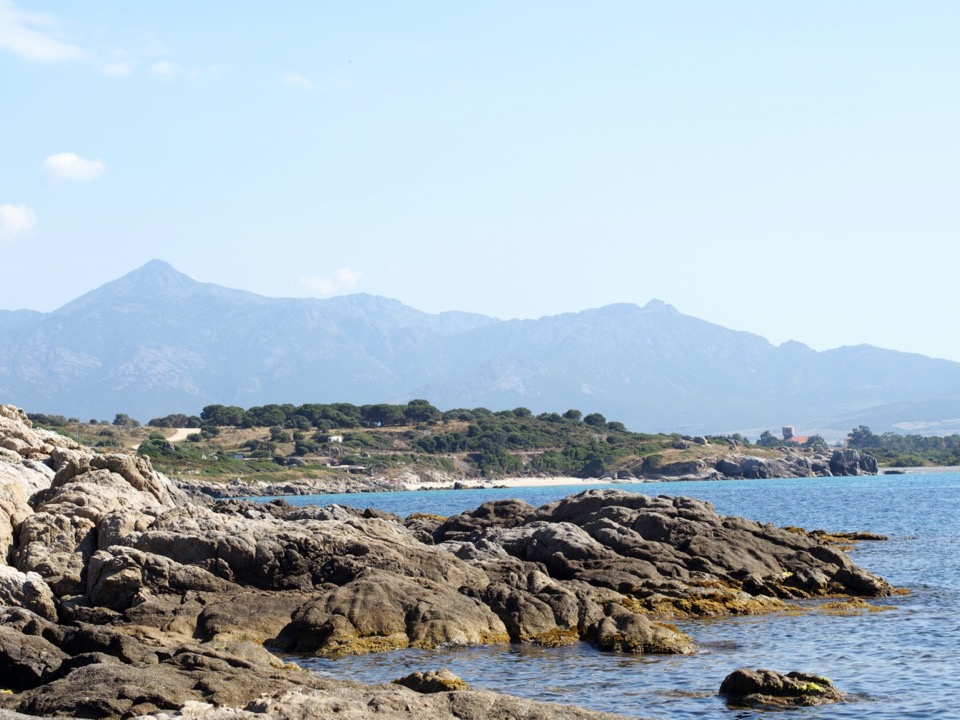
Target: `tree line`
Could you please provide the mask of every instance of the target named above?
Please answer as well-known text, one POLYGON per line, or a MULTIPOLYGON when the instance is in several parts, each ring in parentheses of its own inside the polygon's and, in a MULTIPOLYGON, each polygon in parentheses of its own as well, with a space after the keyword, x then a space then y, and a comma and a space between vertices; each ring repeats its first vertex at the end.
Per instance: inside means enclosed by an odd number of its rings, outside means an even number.
MULTIPOLYGON (((336 429, 393 427, 430 424, 457 420, 469 422, 496 416, 534 417, 527 407, 494 412, 485 408, 440 410, 426 400, 415 399, 403 404, 382 403, 361 405, 341 402, 326 404, 315 403, 299 405, 287 404, 271 404, 244 409, 238 406, 215 404, 204 407, 199 416, 190 416, 179 413, 149 420, 148 426, 161 428, 180 427, 279 427, 292 430, 331 430, 336 429)), ((590 426, 606 428, 609 424, 601 413, 582 414, 579 410, 572 409, 561 415, 554 413, 542 413, 538 419, 554 422, 582 422, 590 426)), ((624 429, 620 422, 613 425, 624 429)))
MULTIPOLYGON (((155 427, 198 427, 194 440, 215 440, 221 428, 269 428, 269 437, 247 441, 243 449, 245 456, 258 459, 273 458, 279 463, 315 454, 323 455, 337 448, 341 464, 361 464, 372 469, 382 465, 416 461, 422 457, 459 456, 485 476, 520 473, 569 474, 595 477, 611 467, 620 459, 634 454, 656 452, 683 441, 679 435, 631 433, 621 422, 607 420, 601 413, 586 413, 573 408, 563 413, 547 412, 535 416, 527 407, 496 411, 480 408, 441 411, 426 400, 416 399, 404 404, 272 404, 245 409, 237 406, 209 405, 196 418, 176 415, 151 420, 148 425, 155 427), (285 442, 294 444, 287 459, 278 454, 285 442), (338 436, 335 444, 330 441, 334 430, 338 436)), ((159 438, 140 447, 142 452, 172 456, 192 452, 188 447, 175 447, 159 438)))
POLYGON ((847 435, 847 447, 868 452, 880 461, 898 467, 919 466, 928 463, 946 466, 960 465, 960 435, 954 434, 947 436, 905 435, 889 432, 874 434, 868 426, 860 425, 847 435))

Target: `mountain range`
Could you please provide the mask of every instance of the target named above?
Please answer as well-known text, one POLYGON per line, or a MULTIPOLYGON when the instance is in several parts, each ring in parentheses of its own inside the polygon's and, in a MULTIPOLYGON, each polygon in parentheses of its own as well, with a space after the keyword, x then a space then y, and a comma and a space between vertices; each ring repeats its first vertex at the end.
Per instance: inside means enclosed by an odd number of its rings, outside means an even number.
POLYGON ((142 420, 177 412, 196 414, 207 404, 250 406, 272 403, 347 402, 358 404, 428 399, 440 409, 486 407, 493 410, 526 407, 536 413, 571 409, 600 413, 637 431, 752 432, 793 424, 799 433, 839 437, 861 423, 878 432, 893 430, 947 434, 960 428, 960 363, 862 345, 818 352, 796 341, 775 346, 758 335, 728 329, 681 313, 656 299, 643 306, 620 304, 531 320, 505 320, 462 312, 424 313, 391 299, 364 294, 321 299, 272 298, 195 281, 159 259, 48 313, 27 310, 0 311, 0 401, 39 412, 108 419, 121 412, 142 420))

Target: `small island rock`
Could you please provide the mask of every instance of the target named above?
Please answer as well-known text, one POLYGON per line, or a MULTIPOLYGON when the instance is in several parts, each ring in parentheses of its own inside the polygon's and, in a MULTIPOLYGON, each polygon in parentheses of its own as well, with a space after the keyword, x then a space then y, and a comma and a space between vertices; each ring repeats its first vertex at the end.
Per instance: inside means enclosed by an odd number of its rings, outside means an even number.
POLYGON ((776 707, 811 706, 844 701, 844 695, 835 688, 830 680, 824 677, 798 672, 790 672, 785 675, 771 670, 760 669, 756 670, 738 669, 726 677, 721 685, 719 694, 725 696, 729 705, 739 707, 776 707))

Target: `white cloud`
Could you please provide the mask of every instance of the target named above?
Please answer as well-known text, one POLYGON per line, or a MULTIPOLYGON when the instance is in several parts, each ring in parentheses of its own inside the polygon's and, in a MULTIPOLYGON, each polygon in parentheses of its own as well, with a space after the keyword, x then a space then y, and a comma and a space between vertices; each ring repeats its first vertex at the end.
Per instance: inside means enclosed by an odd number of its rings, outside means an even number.
POLYGON ((313 81, 308 77, 299 73, 289 72, 281 75, 281 81, 285 84, 289 86, 307 90, 311 90, 315 88, 313 81))
POLYGON ((300 282, 315 294, 322 297, 330 296, 335 294, 353 289, 363 277, 363 273, 346 268, 340 268, 335 273, 333 278, 312 276, 300 278, 300 282))
POLYGON ((176 77, 179 70, 177 64, 170 61, 160 61, 150 66, 147 71, 153 76, 161 79, 170 80, 176 77))
POLYGON ((11 241, 29 234, 33 231, 37 223, 37 217, 35 212, 25 205, 15 205, 5 204, 0 206, 0 242, 11 241))
POLYGON ((48 157, 44 161, 44 170, 50 182, 88 182, 99 178, 105 170, 105 164, 100 160, 89 160, 72 153, 59 153, 48 157))
POLYGON ((124 62, 115 62, 103 66, 102 69, 103 74, 109 77, 130 77, 133 73, 133 69, 130 63, 124 62))
POLYGON ((58 39, 54 35, 56 20, 48 15, 23 11, 10 0, 0 0, 0 47, 28 60, 49 63, 56 63, 86 58, 87 54, 81 47, 58 39))

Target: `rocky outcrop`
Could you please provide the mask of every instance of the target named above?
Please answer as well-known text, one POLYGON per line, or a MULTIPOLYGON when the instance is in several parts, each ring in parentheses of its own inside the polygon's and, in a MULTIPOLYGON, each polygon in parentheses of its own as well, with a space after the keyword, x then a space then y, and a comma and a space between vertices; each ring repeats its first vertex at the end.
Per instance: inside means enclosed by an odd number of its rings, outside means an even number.
MULTIPOLYGON (((606 490, 589 491, 537 509, 520 501, 498 501, 449 519, 421 515, 404 520, 387 513, 336 507, 295 508, 283 502, 197 501, 151 467, 147 458, 97 454, 32 430, 19 412, 7 407, 0 416, 0 427, 11 431, 0 460, 0 541, 6 538, 5 563, 0 564, 0 655, 17 694, 0 698, 0 706, 31 713, 115 717, 190 708, 195 701, 281 714, 293 701, 283 692, 295 688, 316 692, 317 708, 333 700, 335 686, 289 667, 266 650, 333 655, 411 647, 514 642, 551 646, 586 640, 610 651, 633 653, 690 653, 695 642, 668 623, 672 618, 770 611, 793 599, 839 594, 878 596, 892 592, 886 582, 858 568, 839 550, 811 534, 718 515, 708 503, 606 490)), ((418 695, 397 689, 356 691, 394 717, 483 717, 483 708, 515 712, 517 717, 596 717, 515 704, 496 695, 459 691, 424 706, 418 695)))
POLYGON ((723 478, 740 479, 757 479, 793 477, 832 476, 827 456, 820 454, 803 454, 790 451, 777 458, 765 458, 735 454, 731 454, 716 461, 714 468, 723 478))
POLYGON ((243 704, 265 692, 314 687, 317 679, 309 674, 288 667, 258 646, 240 643, 215 645, 192 642, 169 642, 161 635, 139 637, 125 629, 83 624, 54 625, 22 609, 0 608, 0 658, 7 669, 3 682, 13 682, 14 695, 6 703, 30 715, 67 714, 83 717, 109 717, 132 716, 161 709, 173 710, 192 700, 205 700, 228 705, 243 704))
MULTIPOLYGON (((763 456, 747 455, 737 451, 728 451, 685 460, 671 460, 669 455, 654 454, 645 458, 638 473, 647 479, 680 480, 758 479, 797 477, 827 477, 839 474, 855 474, 848 471, 836 472, 832 459, 837 453, 831 455, 798 448, 781 448, 776 454, 763 456)), ((876 462, 871 456, 857 454, 857 458, 853 465, 859 474, 877 473, 876 462)))
MULTIPOLYGON (((511 501, 492 503, 438 525, 432 537, 457 556, 483 568, 493 582, 487 592, 489 605, 499 612, 514 639, 534 639, 545 633, 565 632, 599 640, 623 607, 642 611, 638 618, 668 618, 766 612, 783 606, 783 601, 839 594, 881 596, 893 590, 881 580, 856 567, 848 557, 809 533, 716 514, 711 504, 687 498, 652 497, 613 490, 590 490, 538 509, 511 501)), ((650 637, 637 647, 685 652, 689 648, 680 637, 650 637)))
POLYGON ((396 684, 370 686, 326 680, 321 683, 322 688, 291 692, 274 693, 238 708, 216 707, 210 703, 188 702, 175 714, 154 714, 146 716, 141 720, 291 720, 326 720, 335 717, 341 720, 462 720, 628 720, 624 716, 550 703, 545 703, 484 691, 460 691, 423 694, 396 684))
POLYGON ((211 482, 190 478, 181 478, 176 480, 177 486, 189 493, 209 496, 216 499, 247 497, 262 497, 375 492, 403 490, 403 483, 381 478, 357 477, 359 478, 339 477, 318 479, 306 478, 274 483, 267 483, 234 479, 227 482, 211 482))
POLYGON ((739 669, 727 676, 721 685, 719 693, 727 699, 728 705, 735 707, 777 708, 819 705, 844 701, 844 695, 836 689, 830 680, 824 677, 798 672, 790 672, 785 675, 774 671, 761 669, 757 670, 739 669))
POLYGON ((853 476, 865 474, 878 474, 877 459, 866 453, 861 453, 856 450, 848 448, 835 450, 830 459, 830 470, 834 476, 853 476))
POLYGON ((57 620, 56 600, 50 587, 39 574, 33 572, 23 573, 7 565, 0 565, 0 604, 25 608, 48 620, 57 620))

